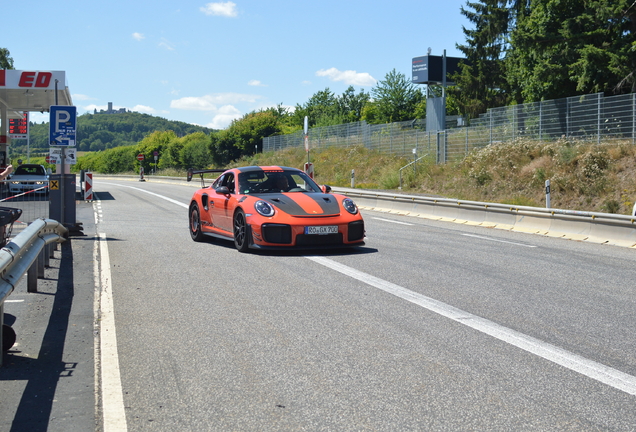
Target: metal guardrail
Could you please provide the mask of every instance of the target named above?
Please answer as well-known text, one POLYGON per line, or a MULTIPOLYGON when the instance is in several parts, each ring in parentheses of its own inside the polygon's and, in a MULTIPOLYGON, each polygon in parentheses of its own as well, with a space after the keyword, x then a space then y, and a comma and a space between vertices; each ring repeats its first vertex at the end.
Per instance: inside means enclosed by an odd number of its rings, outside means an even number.
POLYGON ((459 200, 454 199, 364 191, 353 189, 335 188, 333 189, 354 199, 358 206, 375 210, 420 217, 516 231, 617 246, 636 248, 636 216, 533 207, 459 200))
POLYGON ((37 279, 44 276, 44 267, 50 257, 49 244, 64 242, 68 235, 68 229, 58 222, 50 219, 39 219, 34 221, 25 229, 0 250, 0 325, 3 331, 3 335, 0 339, 0 367, 2 362, 3 344, 4 335, 7 330, 4 326, 4 303, 7 297, 11 294, 22 277, 27 273, 27 292, 37 292, 37 279))

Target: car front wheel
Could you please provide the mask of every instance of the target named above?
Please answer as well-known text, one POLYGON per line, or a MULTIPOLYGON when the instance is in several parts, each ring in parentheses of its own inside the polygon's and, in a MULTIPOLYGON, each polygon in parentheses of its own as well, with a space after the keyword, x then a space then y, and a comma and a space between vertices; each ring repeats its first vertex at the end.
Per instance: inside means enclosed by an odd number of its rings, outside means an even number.
POLYGON ((245 214, 242 210, 238 210, 234 216, 234 241, 236 249, 240 252, 245 252, 249 249, 248 232, 248 227, 246 221, 245 214))

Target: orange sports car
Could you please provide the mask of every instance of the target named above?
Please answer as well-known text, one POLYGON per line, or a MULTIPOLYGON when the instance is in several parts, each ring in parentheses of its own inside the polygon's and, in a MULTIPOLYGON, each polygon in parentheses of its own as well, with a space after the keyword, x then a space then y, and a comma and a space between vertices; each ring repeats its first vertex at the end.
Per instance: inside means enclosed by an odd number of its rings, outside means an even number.
POLYGON ((274 166, 250 166, 223 170, 188 170, 188 182, 196 174, 201 174, 202 188, 195 191, 189 206, 189 220, 190 234, 193 240, 199 242, 211 237, 233 240, 236 248, 242 253, 249 249, 290 248, 325 248, 359 246, 364 245, 365 230, 363 219, 355 203, 346 196, 330 193, 330 186, 318 186, 304 171, 294 168, 274 166), (222 172, 211 186, 205 187, 203 173, 222 172))

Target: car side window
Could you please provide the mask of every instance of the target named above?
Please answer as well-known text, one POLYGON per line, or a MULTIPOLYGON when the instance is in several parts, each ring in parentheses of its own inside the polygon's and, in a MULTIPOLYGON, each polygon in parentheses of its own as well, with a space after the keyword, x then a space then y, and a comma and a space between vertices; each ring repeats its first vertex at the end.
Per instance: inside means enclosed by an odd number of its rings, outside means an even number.
POLYGON ((222 185, 225 177, 225 175, 223 175, 219 177, 212 183, 211 187, 214 189, 216 189, 222 185))
POLYGON ((228 188, 231 194, 234 194, 235 192, 235 186, 234 175, 230 173, 227 176, 225 184, 228 188))

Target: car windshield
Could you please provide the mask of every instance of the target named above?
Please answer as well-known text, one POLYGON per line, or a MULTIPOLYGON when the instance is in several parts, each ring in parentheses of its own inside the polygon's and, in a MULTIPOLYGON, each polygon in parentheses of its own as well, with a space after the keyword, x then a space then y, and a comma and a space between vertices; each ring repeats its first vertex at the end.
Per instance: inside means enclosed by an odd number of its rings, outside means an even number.
POLYGON ((288 171, 284 170, 270 171, 261 171, 245 172, 239 174, 239 188, 241 194, 277 193, 286 192, 298 192, 302 193, 313 192, 322 192, 319 186, 305 173, 301 171, 288 171))
POLYGON ((44 170, 43 167, 39 166, 26 166, 22 165, 17 167, 14 173, 14 175, 31 175, 44 176, 46 175, 44 170))

